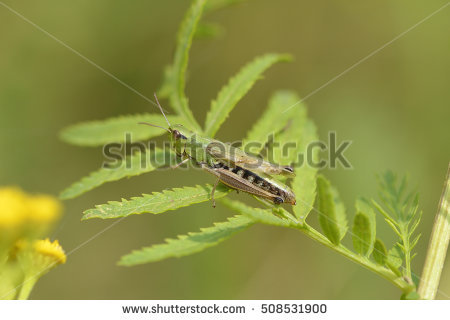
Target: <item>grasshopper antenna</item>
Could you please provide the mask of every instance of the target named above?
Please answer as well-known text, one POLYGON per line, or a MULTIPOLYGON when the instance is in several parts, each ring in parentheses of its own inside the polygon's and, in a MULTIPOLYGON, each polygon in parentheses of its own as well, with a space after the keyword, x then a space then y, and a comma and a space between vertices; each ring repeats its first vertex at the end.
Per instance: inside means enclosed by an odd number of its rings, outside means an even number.
POLYGON ((160 128, 169 132, 170 133, 172 133, 171 128, 170 130, 171 126, 170 123, 167 118, 161 106, 157 97, 156 93, 154 93, 154 96, 156 100, 158 106, 166 121, 169 127, 170 128, 165 128, 161 126, 156 125, 146 122, 138 122, 138 124, 148 125, 148 126, 160 128))
POLYGON ((169 132, 170 133, 172 132, 168 129, 161 126, 156 125, 145 122, 138 122, 138 124, 148 125, 148 126, 160 128, 169 132))
POLYGON ((158 106, 166 121, 169 127, 170 129, 171 127, 171 125, 166 116, 161 106, 157 97, 156 93, 154 93, 154 96, 158 106))

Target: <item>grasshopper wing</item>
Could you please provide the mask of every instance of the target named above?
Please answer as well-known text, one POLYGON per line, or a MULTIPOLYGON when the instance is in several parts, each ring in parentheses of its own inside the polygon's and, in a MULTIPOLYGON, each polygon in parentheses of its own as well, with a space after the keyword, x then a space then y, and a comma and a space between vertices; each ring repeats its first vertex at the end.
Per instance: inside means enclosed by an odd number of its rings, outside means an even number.
POLYGON ((243 168, 259 173, 263 173, 267 175, 272 175, 295 176, 293 168, 271 163, 264 160, 262 158, 247 154, 247 153, 240 149, 213 139, 206 147, 206 152, 214 158, 231 164, 237 165, 243 168))

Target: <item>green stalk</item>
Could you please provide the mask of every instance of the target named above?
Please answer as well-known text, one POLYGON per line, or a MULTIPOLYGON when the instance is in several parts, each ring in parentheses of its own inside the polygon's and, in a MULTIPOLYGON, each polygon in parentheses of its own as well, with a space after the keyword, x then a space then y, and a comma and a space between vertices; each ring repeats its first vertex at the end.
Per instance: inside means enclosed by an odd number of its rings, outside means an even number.
POLYGON ((305 223, 297 228, 306 235, 312 239, 324 245, 346 257, 352 261, 377 274, 391 282, 398 287, 404 292, 408 292, 412 290, 412 286, 401 277, 397 276, 394 272, 371 261, 365 257, 363 257, 353 252, 341 244, 339 245, 335 245, 319 232, 305 223))
POLYGON ((32 290, 38 279, 38 277, 37 276, 33 276, 31 277, 26 277, 23 283, 18 296, 17 299, 20 300, 27 300, 32 290))
POLYGON ((450 162, 447 177, 444 187, 434 225, 430 241, 419 287, 418 292, 422 299, 434 299, 439 285, 441 273, 444 265, 445 259, 450 238, 450 212, 449 208, 450 196, 450 162))
POLYGON ((404 248, 405 263, 406 273, 407 278, 411 280, 412 282, 411 259, 411 253, 409 237, 408 231, 408 227, 403 221, 401 224, 401 229, 400 231, 402 235, 401 240, 402 238, 402 244, 404 248))

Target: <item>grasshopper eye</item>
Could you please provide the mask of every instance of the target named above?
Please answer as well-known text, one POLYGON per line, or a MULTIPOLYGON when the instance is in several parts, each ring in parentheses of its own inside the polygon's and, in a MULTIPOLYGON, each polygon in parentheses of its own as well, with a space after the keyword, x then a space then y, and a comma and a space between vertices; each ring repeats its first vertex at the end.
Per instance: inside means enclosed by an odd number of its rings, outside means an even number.
POLYGON ((187 140, 187 138, 177 130, 173 130, 173 135, 176 140, 183 139, 187 140))

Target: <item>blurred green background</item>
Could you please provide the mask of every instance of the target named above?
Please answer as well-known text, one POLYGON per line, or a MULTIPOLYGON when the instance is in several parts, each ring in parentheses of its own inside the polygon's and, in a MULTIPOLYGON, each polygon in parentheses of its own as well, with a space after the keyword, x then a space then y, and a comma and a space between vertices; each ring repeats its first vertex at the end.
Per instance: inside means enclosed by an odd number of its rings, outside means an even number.
MULTIPOLYGON (((211 182, 213 177, 201 172, 177 170, 157 172, 110 184, 67 202, 64 218, 51 236, 58 239, 69 254, 67 263, 51 272, 40 281, 32 294, 32 299, 396 299, 401 293, 389 283, 293 230, 257 225, 214 248, 189 257, 129 268, 115 266, 119 257, 135 249, 224 220, 233 213, 219 205, 215 210, 207 203, 156 216, 144 214, 130 217, 96 236, 115 221, 80 221, 82 211, 100 203, 173 187, 211 182)), ((353 204, 357 195, 376 196, 376 174, 390 168, 400 174, 409 173, 411 186, 419 190, 424 214, 420 230, 423 234, 413 264, 415 273, 420 274, 449 159, 450 44, 449 39, 450 11, 447 7, 334 82, 307 99, 306 103, 323 140, 331 129, 336 131, 339 139, 354 141, 346 155, 354 165, 352 170, 336 169, 325 172, 339 190, 351 217, 354 213, 353 204)), ((278 89, 292 89, 305 96, 444 5, 447 1, 338 1, 251 0, 205 16, 204 21, 219 22, 226 32, 214 40, 197 40, 192 47, 188 77, 187 94, 196 117, 203 122, 211 100, 230 76, 255 56, 268 52, 289 52, 295 57, 294 63, 274 66, 239 104, 218 134, 219 140, 232 141, 242 138, 264 108, 271 93, 278 89)), ((0 185, 20 185, 25 191, 58 194, 63 188, 102 165, 102 156, 100 148, 78 148, 58 141, 58 132, 69 124, 124 114, 158 111, 152 105, 4 7, 0 5, 0 185)), ((44 0, 37 2, 4 0, 7 5, 148 97, 159 88, 164 66, 171 61, 176 31, 190 1, 85 1, 44 0)), ((450 272, 448 264, 444 270, 438 299, 450 297, 450 272)), ((381 238, 394 240, 387 227, 378 219, 381 238)))

